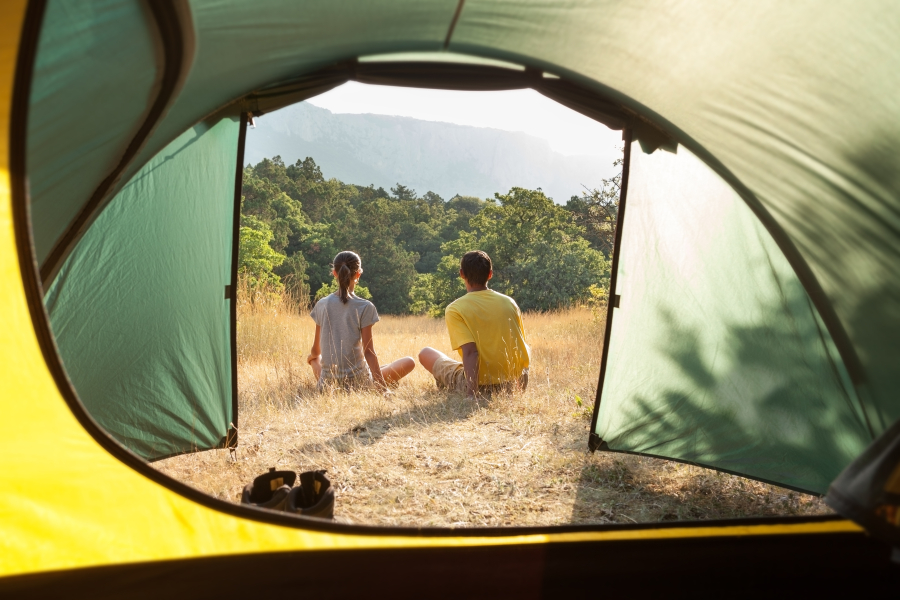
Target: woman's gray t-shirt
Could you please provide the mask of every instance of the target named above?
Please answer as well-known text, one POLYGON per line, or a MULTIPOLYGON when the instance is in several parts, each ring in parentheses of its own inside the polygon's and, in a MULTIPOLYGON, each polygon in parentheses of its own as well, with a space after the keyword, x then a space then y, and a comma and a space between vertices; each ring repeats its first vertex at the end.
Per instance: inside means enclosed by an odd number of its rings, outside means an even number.
POLYGON ((315 323, 321 327, 321 343, 323 371, 322 377, 334 379, 353 379, 361 377, 372 377, 364 357, 361 336, 361 329, 380 321, 375 306, 370 302, 351 294, 346 304, 342 302, 338 295, 333 293, 318 301, 310 313, 315 323))

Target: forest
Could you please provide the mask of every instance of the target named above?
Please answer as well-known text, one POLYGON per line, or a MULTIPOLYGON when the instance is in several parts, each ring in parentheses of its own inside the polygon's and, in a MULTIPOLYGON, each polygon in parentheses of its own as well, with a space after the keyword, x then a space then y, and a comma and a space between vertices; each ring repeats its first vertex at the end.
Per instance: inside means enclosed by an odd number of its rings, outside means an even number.
POLYGON ((352 250, 361 255, 364 272, 356 293, 371 298, 381 313, 442 315, 447 305, 465 292, 458 274, 460 255, 469 250, 480 249, 490 254, 495 269, 490 287, 513 297, 524 311, 539 311, 600 302, 606 297, 621 175, 605 180, 601 189, 585 190, 560 206, 538 189, 513 188, 488 199, 457 195, 447 200, 430 191, 421 195, 399 183, 389 191, 326 178, 311 156, 288 166, 277 156, 246 167, 243 174, 239 258, 239 272, 252 289, 267 289, 290 294, 303 303, 312 302, 335 289, 329 261, 341 250, 352 250))

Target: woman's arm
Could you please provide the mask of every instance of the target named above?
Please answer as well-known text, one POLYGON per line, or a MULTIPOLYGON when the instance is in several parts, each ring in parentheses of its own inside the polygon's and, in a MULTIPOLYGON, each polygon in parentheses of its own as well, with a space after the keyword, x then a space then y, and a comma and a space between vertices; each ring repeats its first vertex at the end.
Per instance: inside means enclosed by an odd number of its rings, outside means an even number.
POLYGON ((374 347, 372 332, 372 324, 361 329, 361 337, 365 359, 369 367, 375 382, 381 389, 386 389, 386 385, 384 379, 374 347))
POLYGON ((321 334, 321 326, 317 325, 316 327, 314 339, 310 354, 307 358, 307 363, 310 363, 321 356, 320 340, 321 334))

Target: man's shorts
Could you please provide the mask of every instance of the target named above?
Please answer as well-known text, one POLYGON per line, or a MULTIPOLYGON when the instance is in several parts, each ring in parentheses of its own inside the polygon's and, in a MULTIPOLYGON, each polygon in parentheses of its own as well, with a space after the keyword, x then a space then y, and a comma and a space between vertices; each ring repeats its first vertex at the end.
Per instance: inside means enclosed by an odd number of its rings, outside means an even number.
MULTIPOLYGON (((446 357, 440 357, 434 362, 433 373, 439 388, 444 388, 465 394, 467 389, 463 363, 446 357)), ((488 396, 496 392, 504 392, 525 391, 528 381, 528 369, 526 368, 517 380, 491 385, 479 385, 479 394, 488 396)))

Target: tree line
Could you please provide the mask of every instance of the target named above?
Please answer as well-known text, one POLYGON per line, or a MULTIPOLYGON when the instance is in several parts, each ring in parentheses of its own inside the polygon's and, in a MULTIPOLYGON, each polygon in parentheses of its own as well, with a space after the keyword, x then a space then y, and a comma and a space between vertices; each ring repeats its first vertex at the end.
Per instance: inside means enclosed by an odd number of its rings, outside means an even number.
POLYGON ((335 179, 326 179, 312 157, 287 165, 277 156, 244 168, 240 228, 239 270, 253 288, 261 286, 291 294, 302 301, 312 301, 334 290, 330 261, 341 250, 353 250, 361 255, 364 273, 357 293, 371 297, 381 313, 442 315, 445 306, 465 292, 457 273, 460 255, 477 248, 489 253, 495 266, 491 288, 514 297, 523 310, 545 310, 602 299, 608 284, 620 175, 605 181, 602 189, 588 190, 559 206, 541 191, 517 187, 489 199, 458 195, 446 201, 431 190, 421 196, 399 183, 388 192, 380 187, 347 184, 335 179))

